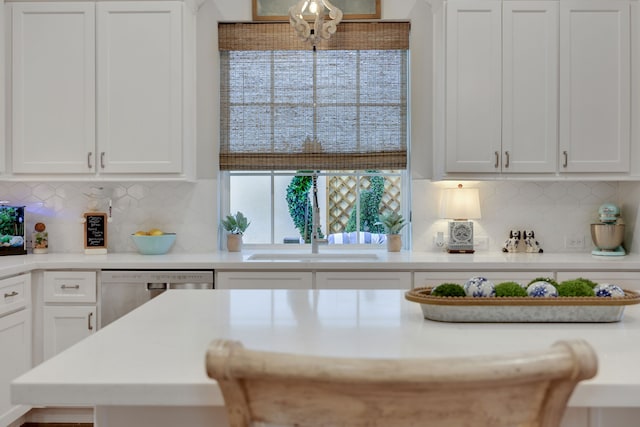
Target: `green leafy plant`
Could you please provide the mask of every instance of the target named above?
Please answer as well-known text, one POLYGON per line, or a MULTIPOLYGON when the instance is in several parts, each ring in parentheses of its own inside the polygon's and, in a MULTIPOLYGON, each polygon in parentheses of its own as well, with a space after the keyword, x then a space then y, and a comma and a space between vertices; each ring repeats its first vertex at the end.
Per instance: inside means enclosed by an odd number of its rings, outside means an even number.
POLYGON ((227 231, 232 234, 237 234, 242 235, 246 230, 250 224, 248 220, 242 212, 238 211, 235 215, 227 215, 226 218, 221 221, 223 228, 227 231))
MULTIPOLYGON (((360 209, 360 224, 359 231, 366 231, 374 233, 384 233, 383 225, 378 221, 380 206, 384 193, 385 178, 379 175, 369 176, 370 185, 368 189, 360 191, 360 201, 359 205, 360 209)), ((350 232, 357 231, 356 223, 358 215, 355 207, 352 211, 345 227, 345 232, 350 232)), ((367 173, 375 173, 378 171, 368 169, 367 173)))
POLYGON ((385 229, 387 234, 399 234, 402 229, 406 224, 406 223, 402 215, 395 212, 392 212, 383 216, 378 223, 383 225, 385 229))
POLYGON ((23 235, 24 225, 21 213, 21 208, 5 206, 0 206, 0 234, 5 235, 16 236, 23 235))
POLYGON ((546 277, 539 277, 530 281, 527 286, 539 281, 543 281, 548 283, 556 287, 558 286, 558 282, 552 278, 546 277))

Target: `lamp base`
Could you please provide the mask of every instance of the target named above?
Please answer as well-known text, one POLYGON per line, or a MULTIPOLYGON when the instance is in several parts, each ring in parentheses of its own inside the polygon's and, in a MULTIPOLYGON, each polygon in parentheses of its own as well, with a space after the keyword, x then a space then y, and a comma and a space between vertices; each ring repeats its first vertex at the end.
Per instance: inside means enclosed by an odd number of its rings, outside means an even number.
POLYGON ((459 254, 466 253, 471 254, 475 252, 476 251, 472 249, 470 250, 461 250, 451 249, 447 249, 447 252, 450 253, 459 254))

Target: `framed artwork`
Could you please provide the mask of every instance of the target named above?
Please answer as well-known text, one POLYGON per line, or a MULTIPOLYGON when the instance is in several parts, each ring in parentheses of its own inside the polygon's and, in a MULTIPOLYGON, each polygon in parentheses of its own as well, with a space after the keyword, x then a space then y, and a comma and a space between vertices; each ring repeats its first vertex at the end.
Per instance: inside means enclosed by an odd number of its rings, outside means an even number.
MULTIPOLYGON (((381 0, 330 0, 332 4, 342 10, 344 15, 342 20, 363 19, 381 19, 381 0)), ((298 0, 252 0, 252 12, 254 21, 289 21, 288 12, 290 7, 297 3, 298 0)))

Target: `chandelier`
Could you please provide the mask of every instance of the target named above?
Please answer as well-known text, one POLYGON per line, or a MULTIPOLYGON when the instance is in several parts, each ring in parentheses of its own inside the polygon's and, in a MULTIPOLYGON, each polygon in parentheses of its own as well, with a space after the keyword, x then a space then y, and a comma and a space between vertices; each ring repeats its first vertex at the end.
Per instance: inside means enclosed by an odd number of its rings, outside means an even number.
POLYGON ((343 12, 327 0, 301 0, 289 8, 290 23, 298 35, 303 41, 311 43, 315 51, 316 43, 322 40, 327 40, 336 32, 338 23, 342 20, 343 12), (330 20, 325 22, 326 13, 325 8, 327 9, 330 20), (307 19, 311 20, 313 17, 313 27, 307 19))

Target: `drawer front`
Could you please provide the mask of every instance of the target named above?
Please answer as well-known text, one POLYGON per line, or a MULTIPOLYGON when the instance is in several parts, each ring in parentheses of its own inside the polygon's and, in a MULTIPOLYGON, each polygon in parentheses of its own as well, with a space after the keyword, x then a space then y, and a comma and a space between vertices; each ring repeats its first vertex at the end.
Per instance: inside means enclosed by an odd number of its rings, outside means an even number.
POLYGON ((22 309, 30 305, 30 274, 24 274, 19 276, 11 277, 6 279, 0 280, 0 316, 12 312, 22 309))
POLYGON ((44 302, 61 302, 96 303, 96 271, 48 271, 44 273, 44 302))

